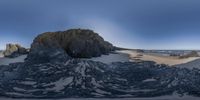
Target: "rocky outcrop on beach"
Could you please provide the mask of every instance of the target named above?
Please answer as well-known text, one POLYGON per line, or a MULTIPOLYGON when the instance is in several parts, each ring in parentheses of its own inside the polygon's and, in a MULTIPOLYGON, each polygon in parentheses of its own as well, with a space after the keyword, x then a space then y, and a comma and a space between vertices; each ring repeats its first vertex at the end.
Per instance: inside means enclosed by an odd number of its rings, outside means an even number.
POLYGON ((40 50, 38 49, 38 45, 42 46, 42 48, 46 48, 51 47, 59 48, 63 50, 70 56, 74 58, 86 58, 95 57, 99 56, 103 54, 107 54, 111 51, 115 49, 114 48, 112 44, 106 41, 104 41, 104 39, 96 33, 91 30, 83 29, 69 29, 71 30, 64 31, 52 32, 48 32, 41 34, 35 38, 31 46, 30 52, 32 53, 36 50, 40 50))
POLYGON ((3 53, 3 54, 5 57, 9 57, 12 58, 17 57, 21 55, 27 54, 28 52, 28 50, 20 45, 18 44, 7 44, 6 47, 6 49, 3 53))
POLYGON ((191 51, 191 52, 185 55, 178 57, 180 58, 184 58, 195 57, 199 57, 199 55, 197 51, 191 51))

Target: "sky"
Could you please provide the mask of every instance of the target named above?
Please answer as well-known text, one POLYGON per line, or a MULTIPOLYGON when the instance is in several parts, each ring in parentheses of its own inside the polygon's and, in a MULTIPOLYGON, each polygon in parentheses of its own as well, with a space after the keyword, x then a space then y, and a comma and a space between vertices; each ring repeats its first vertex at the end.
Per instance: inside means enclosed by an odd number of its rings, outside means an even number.
POLYGON ((106 40, 112 43, 113 45, 121 47, 137 49, 200 49, 200 4, 200 0, 0 0, 0 49, 4 49, 7 43, 18 43, 26 47, 30 47, 33 40, 38 34, 45 32, 62 31, 67 30, 73 28, 77 28, 90 29, 98 33, 106 40))

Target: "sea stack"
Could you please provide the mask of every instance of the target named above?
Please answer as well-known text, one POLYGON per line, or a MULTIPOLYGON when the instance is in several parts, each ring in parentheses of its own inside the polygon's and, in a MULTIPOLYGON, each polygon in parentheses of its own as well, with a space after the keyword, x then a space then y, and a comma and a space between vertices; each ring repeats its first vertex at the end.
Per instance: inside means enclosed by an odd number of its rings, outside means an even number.
POLYGON ((9 57, 12 58, 17 57, 21 55, 29 53, 28 52, 28 50, 20 45, 18 44, 7 44, 6 47, 6 49, 3 53, 3 54, 5 57, 9 57))
POLYGON ((91 30, 85 29, 69 29, 71 30, 64 31, 52 32, 48 32, 38 35, 34 40, 31 46, 30 53, 28 57, 28 59, 33 59, 31 58, 38 59, 38 57, 34 57, 35 55, 39 56, 43 55, 42 56, 48 55, 49 57, 48 53, 52 53, 50 54, 51 56, 53 52, 57 52, 57 54, 65 52, 68 55, 73 58, 88 58, 100 56, 103 54, 107 54, 111 51, 115 49, 114 48, 112 44, 106 41, 104 41, 104 39, 96 33, 91 30))

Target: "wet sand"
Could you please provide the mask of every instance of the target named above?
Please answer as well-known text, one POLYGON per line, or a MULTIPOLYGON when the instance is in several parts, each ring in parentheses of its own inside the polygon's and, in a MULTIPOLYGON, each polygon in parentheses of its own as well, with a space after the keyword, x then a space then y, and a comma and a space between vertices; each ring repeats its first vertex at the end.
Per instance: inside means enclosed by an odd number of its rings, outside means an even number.
POLYGON ((14 58, 12 58, 0 57, 0 65, 9 65, 10 63, 23 62, 24 62, 24 60, 27 56, 28 55, 24 55, 14 58))

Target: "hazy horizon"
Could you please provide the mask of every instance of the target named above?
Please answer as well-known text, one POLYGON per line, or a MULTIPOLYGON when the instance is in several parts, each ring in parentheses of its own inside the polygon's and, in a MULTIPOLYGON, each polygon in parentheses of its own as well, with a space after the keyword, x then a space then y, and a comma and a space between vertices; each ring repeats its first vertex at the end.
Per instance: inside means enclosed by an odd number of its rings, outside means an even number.
POLYGON ((1 0, 0 3, 0 32, 1 36, 0 49, 5 49, 5 45, 8 43, 17 43, 29 48, 34 38, 39 34, 50 31, 60 31, 67 30, 71 28, 83 28, 90 29, 96 32, 106 40, 110 42, 114 45, 120 47, 136 49, 157 49, 164 50, 162 49, 173 50, 200 50, 200 33, 200 1, 196 0, 167 0, 163 1, 159 0, 122 0, 83 0, 85 1, 77 0, 32 0, 1 0))

